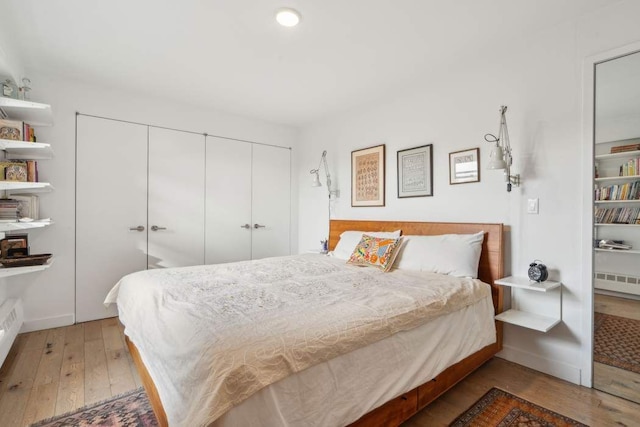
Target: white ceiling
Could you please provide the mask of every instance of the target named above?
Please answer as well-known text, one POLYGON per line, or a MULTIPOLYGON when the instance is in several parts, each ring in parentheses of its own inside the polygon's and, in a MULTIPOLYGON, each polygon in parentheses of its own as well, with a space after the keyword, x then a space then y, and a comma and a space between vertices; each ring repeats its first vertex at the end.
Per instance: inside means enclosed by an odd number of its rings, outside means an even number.
POLYGON ((574 18, 616 0, 205 0, 0 0, 0 16, 7 40, 20 54, 25 70, 43 72, 142 93, 157 94, 273 122, 299 126, 374 100, 429 74, 432 69, 444 67, 475 51, 498 47, 502 40, 512 40, 574 18), (303 14, 301 25, 294 28, 279 27, 274 21, 274 11, 282 6, 294 7, 303 14))

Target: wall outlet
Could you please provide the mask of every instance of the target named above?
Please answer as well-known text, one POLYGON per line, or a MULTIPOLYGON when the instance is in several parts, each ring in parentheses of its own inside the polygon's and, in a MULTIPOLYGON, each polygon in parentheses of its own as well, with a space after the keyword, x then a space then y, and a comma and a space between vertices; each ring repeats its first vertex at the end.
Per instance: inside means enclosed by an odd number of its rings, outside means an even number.
POLYGON ((538 214, 539 212, 539 200, 540 199, 537 198, 533 199, 528 199, 527 204, 527 213, 532 214, 538 214))

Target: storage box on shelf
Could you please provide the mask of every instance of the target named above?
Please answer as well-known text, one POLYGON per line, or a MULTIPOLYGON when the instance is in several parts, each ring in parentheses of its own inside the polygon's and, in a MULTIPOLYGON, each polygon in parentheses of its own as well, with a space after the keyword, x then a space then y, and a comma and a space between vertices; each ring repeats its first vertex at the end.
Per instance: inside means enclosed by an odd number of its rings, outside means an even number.
MULTIPOLYGON (((8 139, 0 139, 0 149, 5 160, 16 160, 17 170, 28 171, 28 181, 16 180, 6 180, 4 174, 0 180, 0 189, 3 199, 9 199, 15 194, 16 199, 21 198, 28 200, 30 196, 18 197, 19 193, 34 193, 53 190, 51 184, 47 182, 38 182, 37 173, 30 168, 35 166, 34 159, 49 159, 53 157, 53 152, 49 143, 33 142, 35 138, 32 126, 51 126, 53 123, 51 107, 45 104, 8 98, 0 97, 0 118, 6 123, 13 124, 9 131, 4 132, 8 138, 17 137, 31 141, 8 139)), ((0 222, 0 234, 3 238, 5 232, 22 231, 46 227, 51 224, 52 221, 35 218, 31 221, 19 221, 17 217, 15 222, 6 219, 0 222)), ((0 277, 6 277, 44 270, 50 266, 51 259, 47 264, 15 267, 0 267, 0 277)), ((23 174, 21 179, 25 179, 23 174)))
POLYGON ((497 315, 496 320, 540 331, 547 332, 562 321, 562 283, 550 280, 542 282, 536 282, 523 277, 510 276, 495 281, 495 284, 511 288, 511 309, 497 315))

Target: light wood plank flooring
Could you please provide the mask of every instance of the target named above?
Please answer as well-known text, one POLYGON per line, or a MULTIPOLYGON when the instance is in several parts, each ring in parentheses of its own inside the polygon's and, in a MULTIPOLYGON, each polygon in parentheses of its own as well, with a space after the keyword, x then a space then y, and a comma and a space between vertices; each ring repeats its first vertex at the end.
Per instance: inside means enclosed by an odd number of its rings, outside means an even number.
POLYGON ((125 344, 123 330, 116 317, 104 320, 19 335, 0 371, 0 426, 27 426, 36 421, 58 415, 139 387, 141 383, 125 344))
MULTIPOLYGON (((0 371, 0 427, 26 426, 37 420, 54 416, 141 386, 140 380, 124 343, 123 329, 116 318, 20 335, 0 371)), ((499 387, 523 398, 592 426, 640 426, 640 405, 591 389, 580 387, 500 359, 494 358, 444 395, 405 423, 404 427, 431 427, 446 426, 492 387, 499 387)))
MULTIPOLYGON (((594 362, 594 388, 640 403, 640 374, 600 363, 594 362)), ((640 301, 617 297, 599 294, 594 294, 594 310, 597 312, 631 319, 640 320, 640 301)))

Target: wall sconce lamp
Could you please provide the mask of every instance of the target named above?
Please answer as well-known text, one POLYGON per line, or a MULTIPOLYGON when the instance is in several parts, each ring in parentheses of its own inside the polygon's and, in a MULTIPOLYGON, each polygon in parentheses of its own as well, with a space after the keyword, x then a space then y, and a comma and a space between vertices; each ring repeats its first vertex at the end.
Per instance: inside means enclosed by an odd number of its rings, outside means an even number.
POLYGON ((494 170, 503 169, 507 185, 507 191, 510 192, 512 188, 512 185, 519 186, 520 184, 520 174, 511 175, 510 170, 512 163, 512 156, 506 120, 506 116, 507 106, 501 106, 500 111, 501 115, 499 133, 498 137, 488 132, 484 137, 485 140, 490 143, 495 143, 495 146, 491 148, 490 161, 487 169, 494 170))
POLYGON ((339 197, 339 190, 331 190, 331 179, 326 159, 327 151, 325 150, 322 155, 319 165, 317 169, 312 169, 309 173, 313 175, 313 180, 311 185, 314 187, 320 187, 322 186, 319 175, 321 165, 324 166, 324 170, 326 175, 326 181, 328 192, 329 199, 339 197))

